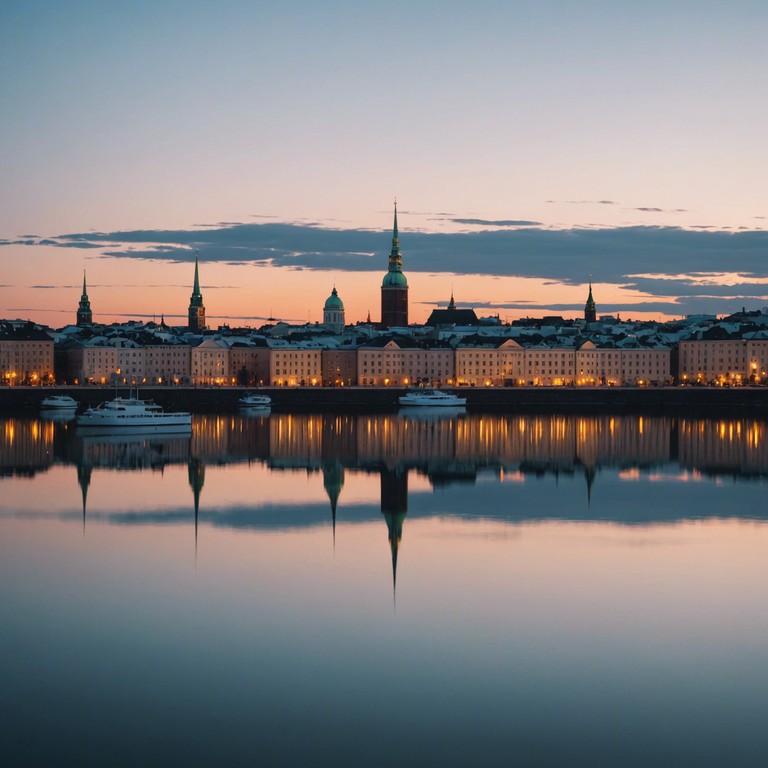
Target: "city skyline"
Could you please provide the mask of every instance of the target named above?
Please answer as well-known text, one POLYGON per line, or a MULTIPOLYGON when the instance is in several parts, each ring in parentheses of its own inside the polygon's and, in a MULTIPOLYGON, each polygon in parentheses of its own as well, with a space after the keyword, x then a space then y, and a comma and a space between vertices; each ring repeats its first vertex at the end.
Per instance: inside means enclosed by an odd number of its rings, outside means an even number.
POLYGON ((380 279, 386 268, 393 196, 399 196, 403 270, 409 277, 410 321, 419 323, 454 293, 458 304, 504 318, 581 313, 590 275, 601 312, 653 319, 760 308, 768 303, 766 164, 761 127, 768 121, 763 78, 768 10, 757 1, 710 9, 682 0, 668 7, 653 2, 642 10, 592 1, 576 9, 559 4, 390 3, 386 9, 289 3, 277 8, 238 2, 184 6, 172 0, 151 7, 118 8, 82 2, 0 6, 1 99, 8 106, 0 130, 4 183, 0 189, 0 239, 6 267, 0 290, 0 315, 63 326, 86 268, 95 320, 185 318, 194 253, 198 253, 209 324, 257 325, 272 316, 291 321, 321 321, 323 302, 335 284, 351 323, 378 315, 380 279))

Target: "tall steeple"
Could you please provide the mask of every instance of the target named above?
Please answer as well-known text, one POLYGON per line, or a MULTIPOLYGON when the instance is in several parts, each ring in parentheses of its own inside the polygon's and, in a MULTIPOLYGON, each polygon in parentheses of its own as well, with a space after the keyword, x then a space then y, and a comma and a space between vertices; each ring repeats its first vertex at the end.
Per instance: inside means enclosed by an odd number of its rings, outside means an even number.
POLYGON ((77 320, 76 325, 81 326, 92 324, 92 312, 88 295, 87 296, 86 275, 85 269, 83 272, 83 288, 77 311, 77 320))
POLYGON ((397 204, 395 199, 392 244, 388 262, 388 271, 382 282, 381 309, 381 326, 385 328, 394 327, 403 327, 408 325, 408 282, 402 271, 402 255, 400 251, 397 215, 397 204))
POLYGON ((394 205, 394 217, 393 230, 392 245, 389 258, 389 271, 402 271, 402 256, 400 252, 397 216, 397 203, 395 198, 394 205))
POLYGON ((592 292, 592 280, 590 275, 589 286, 589 292, 584 311, 584 316, 585 322, 590 323, 596 322, 596 307, 592 292))
POLYGON ((188 327, 190 331, 197 332, 202 332, 206 327, 205 310, 199 282, 198 256, 196 252, 195 259, 195 266, 193 290, 191 296, 188 311, 188 327))

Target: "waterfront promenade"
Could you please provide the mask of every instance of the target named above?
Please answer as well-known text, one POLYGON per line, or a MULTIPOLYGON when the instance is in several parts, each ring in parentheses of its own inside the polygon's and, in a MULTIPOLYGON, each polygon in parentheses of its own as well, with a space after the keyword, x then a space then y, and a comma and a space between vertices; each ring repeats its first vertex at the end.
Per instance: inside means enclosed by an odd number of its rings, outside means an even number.
MULTIPOLYGON (((666 413, 729 414, 768 418, 768 387, 671 387, 649 388, 599 387, 521 387, 505 388, 463 387, 457 390, 466 398, 468 410, 493 412, 634 413, 666 413)), ((389 387, 354 387, 332 388, 308 387, 267 387, 258 391, 271 396, 274 410, 300 412, 385 412, 398 409, 398 397, 405 389, 389 387)), ((237 401, 246 389, 235 387, 144 386, 139 388, 139 397, 153 400, 164 407, 199 412, 224 412, 237 410, 237 401)), ((128 388, 98 387, 18 387, 0 388, 0 412, 7 413, 38 410, 42 398, 55 393, 69 394, 82 405, 94 405, 119 395, 128 396, 128 388)))

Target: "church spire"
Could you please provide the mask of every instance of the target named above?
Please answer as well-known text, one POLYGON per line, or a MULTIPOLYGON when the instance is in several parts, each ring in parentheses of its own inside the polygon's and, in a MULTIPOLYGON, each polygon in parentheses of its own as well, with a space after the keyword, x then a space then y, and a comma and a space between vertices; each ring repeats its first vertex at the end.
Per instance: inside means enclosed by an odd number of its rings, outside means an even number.
POLYGON ((394 213, 392 243, 388 261, 388 270, 382 282, 381 309, 381 327, 385 328, 398 327, 404 327, 408 325, 408 282, 402 270, 402 255, 400 251, 397 212, 397 200, 394 204, 394 213))
POLYGON ((397 203, 395 198, 394 205, 394 218, 392 244, 389 260, 389 271, 391 272, 395 271, 400 272, 402 271, 402 257, 399 245, 399 238, 397 216, 397 203))
POLYGON ((76 325, 81 326, 92 324, 92 312, 89 299, 87 292, 86 279, 86 272, 84 268, 83 273, 83 288, 77 311, 77 320, 76 325))
POLYGON ((205 314, 205 308, 203 304, 203 299, 200 288, 199 278, 198 255, 196 252, 195 257, 195 267, 193 288, 188 309, 188 327, 190 331, 196 332, 200 332, 206 329, 205 314))
POLYGON ((199 281, 198 256, 197 252, 195 255, 195 267, 194 278, 193 293, 193 297, 197 296, 201 296, 199 281))
POLYGON ((596 306, 592 292, 592 278, 590 275, 588 296, 584 310, 584 316, 585 322, 590 323, 596 322, 596 306))

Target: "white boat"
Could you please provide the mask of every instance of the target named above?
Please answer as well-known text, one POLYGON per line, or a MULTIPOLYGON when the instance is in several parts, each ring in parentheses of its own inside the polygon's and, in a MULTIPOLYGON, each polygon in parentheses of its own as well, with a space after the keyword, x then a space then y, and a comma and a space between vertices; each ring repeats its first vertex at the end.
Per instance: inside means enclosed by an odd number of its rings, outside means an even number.
POLYGON ((67 409, 71 410, 77 408, 78 402, 68 395, 51 395, 44 398, 41 402, 41 409, 55 409, 62 410, 67 409))
POLYGON ((187 432, 191 431, 191 414, 187 412, 164 412, 161 406, 149 401, 145 401, 134 397, 124 398, 118 397, 113 400, 101 404, 95 408, 90 407, 76 419, 78 427, 121 429, 128 428, 135 428, 141 431, 150 433, 174 431, 187 432))
POLYGON ((451 407, 464 406, 466 403, 466 398, 461 398, 454 394, 444 392, 436 389, 426 388, 409 390, 405 395, 399 397, 399 404, 403 406, 436 407, 451 407))
POLYGON ((238 399, 238 406, 245 408, 267 408, 271 406, 271 400, 270 396, 253 393, 247 393, 238 399))

